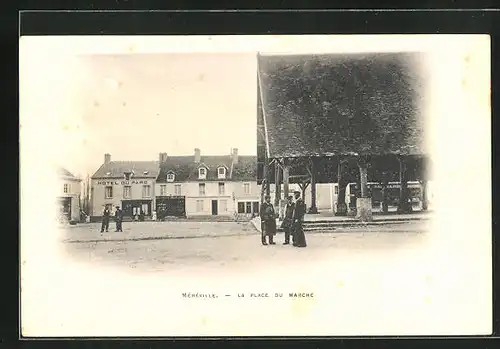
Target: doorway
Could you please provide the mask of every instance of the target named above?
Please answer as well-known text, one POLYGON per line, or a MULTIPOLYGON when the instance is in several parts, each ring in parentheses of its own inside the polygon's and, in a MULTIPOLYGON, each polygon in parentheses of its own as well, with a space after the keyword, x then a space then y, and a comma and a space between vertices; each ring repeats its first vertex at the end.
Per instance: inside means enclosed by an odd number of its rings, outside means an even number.
POLYGON ((212 200, 212 215, 218 215, 218 201, 216 200, 212 200))
POLYGON ((59 213, 60 217, 63 217, 69 221, 70 219, 71 221, 71 213, 72 215, 71 208, 71 202, 72 198, 70 197, 66 197, 64 198, 60 198, 59 200, 60 204, 59 209, 59 213))

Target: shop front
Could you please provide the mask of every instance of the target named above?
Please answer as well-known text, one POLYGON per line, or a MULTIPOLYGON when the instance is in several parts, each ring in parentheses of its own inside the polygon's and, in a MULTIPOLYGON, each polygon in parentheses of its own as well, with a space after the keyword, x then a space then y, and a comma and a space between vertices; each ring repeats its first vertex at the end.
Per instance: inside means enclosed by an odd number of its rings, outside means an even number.
POLYGON ((248 200, 250 201, 239 201, 237 204, 237 213, 240 214, 252 215, 255 216, 259 214, 259 210, 260 202, 256 200, 252 201, 248 200))
POLYGON ((156 205, 157 219, 162 220, 168 217, 186 217, 186 204, 184 196, 160 196, 156 198, 156 205))
POLYGON ((132 220, 140 220, 151 219, 152 215, 152 200, 122 200, 122 209, 124 218, 126 219, 128 218, 132 220))

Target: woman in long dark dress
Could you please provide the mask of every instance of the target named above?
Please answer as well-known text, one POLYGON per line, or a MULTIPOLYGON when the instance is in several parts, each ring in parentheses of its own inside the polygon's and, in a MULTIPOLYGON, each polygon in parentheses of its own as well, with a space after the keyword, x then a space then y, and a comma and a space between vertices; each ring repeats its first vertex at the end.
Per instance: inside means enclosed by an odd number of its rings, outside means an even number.
POLYGON ((295 208, 293 218, 294 223, 293 224, 293 228, 294 242, 293 246, 298 247, 306 247, 307 244, 303 228, 303 223, 305 212, 305 204, 300 196, 300 192, 296 191, 295 193, 295 208))

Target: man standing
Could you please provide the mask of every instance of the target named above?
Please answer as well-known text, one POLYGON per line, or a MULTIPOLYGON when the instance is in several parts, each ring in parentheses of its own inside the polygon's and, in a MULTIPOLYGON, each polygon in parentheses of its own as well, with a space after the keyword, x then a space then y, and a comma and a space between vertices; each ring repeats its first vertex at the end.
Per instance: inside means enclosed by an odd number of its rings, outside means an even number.
POLYGON ((101 234, 105 231, 108 232, 109 227, 110 211, 107 206, 105 206, 102 217, 101 234))
POLYGON ((294 241, 293 246, 298 247, 306 247, 307 245, 303 228, 303 223, 306 207, 305 209, 305 204, 303 200, 300 196, 302 194, 298 191, 294 191, 295 199, 295 204, 293 216, 293 233, 294 241))
POLYGON ((119 206, 116 206, 115 218, 116 226, 116 232, 122 232, 122 227, 123 213, 119 206))
POLYGON ((270 196, 266 194, 265 198, 265 202, 262 204, 260 213, 261 221, 261 231, 262 229, 261 240, 263 245, 269 245, 266 241, 266 236, 268 236, 270 246, 271 245, 275 245, 274 238, 276 231, 276 216, 273 205, 272 205, 270 196))
MULTIPOLYGON (((294 207, 293 198, 292 196, 288 196, 287 201, 287 203, 285 207, 285 213, 283 221, 281 227, 284 230, 285 234, 285 240, 284 245, 286 245, 290 243, 290 237, 292 229, 293 219, 294 207)), ((295 242, 294 238, 292 242, 295 242)))

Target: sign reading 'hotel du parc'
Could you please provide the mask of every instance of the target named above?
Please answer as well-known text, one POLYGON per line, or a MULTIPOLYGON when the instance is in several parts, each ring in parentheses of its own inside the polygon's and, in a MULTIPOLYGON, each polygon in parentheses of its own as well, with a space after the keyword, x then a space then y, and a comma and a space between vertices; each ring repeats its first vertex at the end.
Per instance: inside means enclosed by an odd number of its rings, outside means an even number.
POLYGON ((111 186, 112 185, 123 185, 128 186, 126 185, 141 184, 149 184, 151 183, 147 180, 134 180, 126 181, 128 180, 124 180, 120 181, 99 181, 98 180, 97 185, 111 186))

